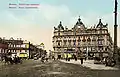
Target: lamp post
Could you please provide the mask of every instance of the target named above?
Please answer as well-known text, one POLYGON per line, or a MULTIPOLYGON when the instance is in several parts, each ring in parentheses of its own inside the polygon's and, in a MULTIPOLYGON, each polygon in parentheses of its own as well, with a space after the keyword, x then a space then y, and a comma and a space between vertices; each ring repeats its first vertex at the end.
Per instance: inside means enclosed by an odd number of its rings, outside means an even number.
POLYGON ((113 56, 114 58, 117 53, 117 25, 118 27, 117 22, 117 3, 118 5, 117 0, 115 0, 115 5, 114 18, 114 52, 113 56))

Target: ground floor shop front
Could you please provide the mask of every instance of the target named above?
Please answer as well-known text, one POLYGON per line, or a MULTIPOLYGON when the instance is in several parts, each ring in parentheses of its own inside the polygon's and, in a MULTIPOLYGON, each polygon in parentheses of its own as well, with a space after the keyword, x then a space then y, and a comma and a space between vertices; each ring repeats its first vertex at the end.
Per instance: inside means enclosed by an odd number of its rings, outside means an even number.
POLYGON ((110 55, 108 52, 86 52, 88 51, 84 52, 78 51, 79 52, 73 51, 60 51, 62 52, 58 51, 54 51, 52 54, 55 58, 59 58, 58 57, 62 59, 64 59, 69 55, 70 55, 72 59, 74 54, 75 56, 76 54, 77 58, 85 57, 84 58, 90 59, 94 59, 94 57, 100 57, 104 58, 110 55))

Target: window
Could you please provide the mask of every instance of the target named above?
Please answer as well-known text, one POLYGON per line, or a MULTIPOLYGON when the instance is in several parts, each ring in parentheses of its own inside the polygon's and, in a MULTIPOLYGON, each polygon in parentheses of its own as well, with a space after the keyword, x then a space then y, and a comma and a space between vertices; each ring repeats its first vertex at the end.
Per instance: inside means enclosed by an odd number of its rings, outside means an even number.
POLYGON ((102 45, 102 41, 98 41, 98 44, 101 45, 102 45))
POLYGON ((86 40, 90 42, 91 41, 90 37, 86 40))
POLYGON ((107 31, 104 32, 107 33, 107 31))
POLYGON ((92 50, 94 51, 95 49, 93 46, 92 50))
POLYGON ((95 35, 94 37, 93 35, 93 39, 96 39, 95 35))
POLYGON ((59 47, 60 46, 60 42, 58 42, 59 47))
POLYGON ((60 33, 57 34, 60 35, 60 33))
POLYGON ((64 40, 64 45, 66 45, 66 40, 64 40))
POLYGON ((105 31, 102 31, 103 35, 105 31))
POLYGON ((71 40, 68 40, 69 44, 70 46, 71 44, 71 40))
POLYGON ((107 48, 105 48, 105 51, 107 51, 107 48))
POLYGON ((74 47, 76 44, 76 42, 74 42, 74 47))

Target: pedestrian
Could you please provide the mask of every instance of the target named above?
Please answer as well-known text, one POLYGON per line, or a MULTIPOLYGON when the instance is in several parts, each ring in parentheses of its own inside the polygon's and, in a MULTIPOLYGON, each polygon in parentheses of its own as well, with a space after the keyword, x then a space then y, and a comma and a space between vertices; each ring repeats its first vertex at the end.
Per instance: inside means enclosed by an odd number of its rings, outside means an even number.
POLYGON ((68 53, 66 56, 66 61, 68 61, 68 53))
POLYGON ((77 61, 77 57, 74 53, 73 55, 73 59, 74 57, 75 61, 77 61))
POLYGON ((68 61, 70 61, 71 57, 72 57, 70 53, 68 55, 68 61))
POLYGON ((46 62, 48 62, 49 57, 50 56, 46 55, 46 62))
POLYGON ((108 61, 109 63, 108 55, 105 59, 105 66, 108 66, 108 61))
POLYGON ((55 60, 55 58, 56 57, 52 56, 52 59, 55 60))
POLYGON ((16 54, 14 57, 14 61, 16 65, 18 61, 17 56, 16 54))
POLYGON ((83 57, 81 57, 81 64, 83 64, 83 57))
POLYGON ((77 56, 75 54, 75 61, 77 61, 77 56))
POLYGON ((87 58, 87 57, 85 54, 85 62, 87 58))

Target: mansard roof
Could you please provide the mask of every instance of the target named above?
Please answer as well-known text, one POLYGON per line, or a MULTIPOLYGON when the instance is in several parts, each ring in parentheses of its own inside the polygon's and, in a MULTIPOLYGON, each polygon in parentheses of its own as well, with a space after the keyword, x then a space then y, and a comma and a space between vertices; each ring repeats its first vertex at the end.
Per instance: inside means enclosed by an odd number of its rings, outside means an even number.
MULTIPOLYGON (((78 20, 72 29, 72 30, 83 31, 87 29, 87 27, 85 27, 85 26, 81 20, 79 15, 79 17, 78 20)), ((107 23, 104 25, 101 20, 102 19, 99 19, 99 23, 98 24, 93 26, 92 28, 91 26, 91 29, 98 28, 107 28, 108 24, 107 23)), ((62 22, 60 21, 59 25, 56 27, 54 27, 54 30, 69 30, 66 26, 64 27, 62 26, 62 22)))
POLYGON ((97 24, 96 28, 106 28, 108 26, 107 22, 104 26, 103 24, 101 20, 102 19, 99 19, 99 23, 97 24))

